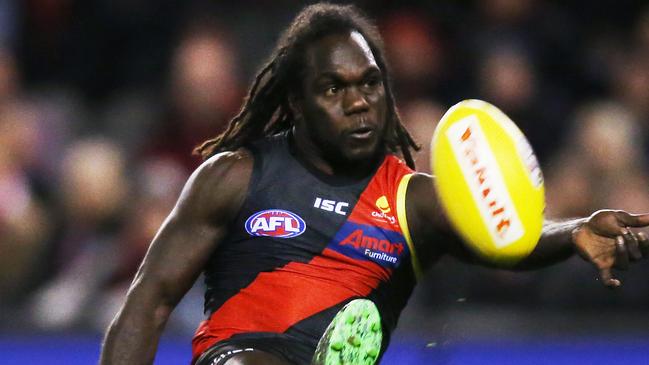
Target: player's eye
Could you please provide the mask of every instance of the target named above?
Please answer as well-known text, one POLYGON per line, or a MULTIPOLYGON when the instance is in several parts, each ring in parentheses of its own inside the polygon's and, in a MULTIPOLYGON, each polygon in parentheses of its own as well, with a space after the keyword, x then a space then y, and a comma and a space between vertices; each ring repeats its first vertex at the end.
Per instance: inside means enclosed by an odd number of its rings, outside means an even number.
POLYGON ((377 77, 373 77, 366 79, 363 84, 363 87, 366 89, 372 89, 379 85, 380 81, 381 80, 377 77))
POLYGON ((338 86, 334 85, 327 87, 324 92, 325 96, 333 96, 337 94, 340 90, 340 89, 338 86))

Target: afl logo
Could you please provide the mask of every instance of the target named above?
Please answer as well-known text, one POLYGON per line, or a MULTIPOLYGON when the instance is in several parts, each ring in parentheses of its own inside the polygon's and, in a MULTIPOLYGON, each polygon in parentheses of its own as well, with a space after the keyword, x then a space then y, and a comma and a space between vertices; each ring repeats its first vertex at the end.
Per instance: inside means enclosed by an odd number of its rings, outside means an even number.
POLYGON ((245 223, 245 228, 248 233, 253 236, 265 236, 283 238, 289 238, 298 236, 305 232, 306 228, 306 224, 302 218, 296 214, 288 211, 277 209, 271 209, 258 212, 249 217, 245 223))

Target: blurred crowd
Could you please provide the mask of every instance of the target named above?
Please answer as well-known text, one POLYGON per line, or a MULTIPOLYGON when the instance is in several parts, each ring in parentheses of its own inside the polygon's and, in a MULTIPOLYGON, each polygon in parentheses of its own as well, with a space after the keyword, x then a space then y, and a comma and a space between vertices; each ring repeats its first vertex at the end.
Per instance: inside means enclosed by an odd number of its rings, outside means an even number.
MULTIPOLYGON (((211 1, 57 0, 0 1, 0 329, 64 330, 81 328, 102 332, 114 315, 154 233, 172 207, 189 173, 201 162, 190 153, 195 145, 221 131, 238 108, 251 80, 283 28, 305 3, 290 0, 219 2, 211 1)), ((546 180, 548 219, 583 216, 603 207, 649 212, 649 6, 640 1, 573 1, 568 4, 538 0, 408 1, 357 1, 377 22, 385 39, 401 117, 423 147, 416 160, 420 170, 429 171, 429 141, 438 120, 447 108, 462 99, 477 98, 492 102, 507 113, 527 135, 540 160, 546 180)), ((557 308, 594 308, 611 305, 640 308, 649 305, 649 264, 635 266, 623 278, 626 287, 615 293, 601 289, 593 269, 578 258, 539 272, 521 273, 471 268, 446 259, 430 271, 413 303, 419 311, 433 311, 455 303, 458 296, 474 303, 506 305, 536 305, 557 308)), ((201 318, 202 296, 199 282, 170 326, 190 332, 201 318)))

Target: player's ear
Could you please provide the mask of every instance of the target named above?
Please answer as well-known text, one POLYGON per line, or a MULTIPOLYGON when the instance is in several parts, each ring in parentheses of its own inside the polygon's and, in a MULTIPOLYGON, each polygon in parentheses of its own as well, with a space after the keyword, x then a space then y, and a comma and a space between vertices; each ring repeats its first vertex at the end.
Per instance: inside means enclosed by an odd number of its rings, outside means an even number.
POLYGON ((300 102, 297 97, 293 94, 292 93, 288 95, 288 104, 291 111, 296 121, 297 120, 303 120, 302 106, 300 102))

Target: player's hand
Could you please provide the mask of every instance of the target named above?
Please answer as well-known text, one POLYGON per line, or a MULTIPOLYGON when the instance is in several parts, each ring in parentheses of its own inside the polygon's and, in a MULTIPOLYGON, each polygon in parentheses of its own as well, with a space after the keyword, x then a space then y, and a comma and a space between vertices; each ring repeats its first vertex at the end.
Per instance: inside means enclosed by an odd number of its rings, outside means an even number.
POLYGON ((594 264, 597 268, 603 284, 609 287, 619 287, 622 283, 612 275, 612 268, 624 270, 628 268, 630 261, 634 261, 649 257, 649 241, 645 232, 633 231, 630 227, 642 227, 649 226, 649 214, 635 215, 623 211, 601 210, 594 213, 578 228, 573 233, 573 241, 581 256, 594 264))

